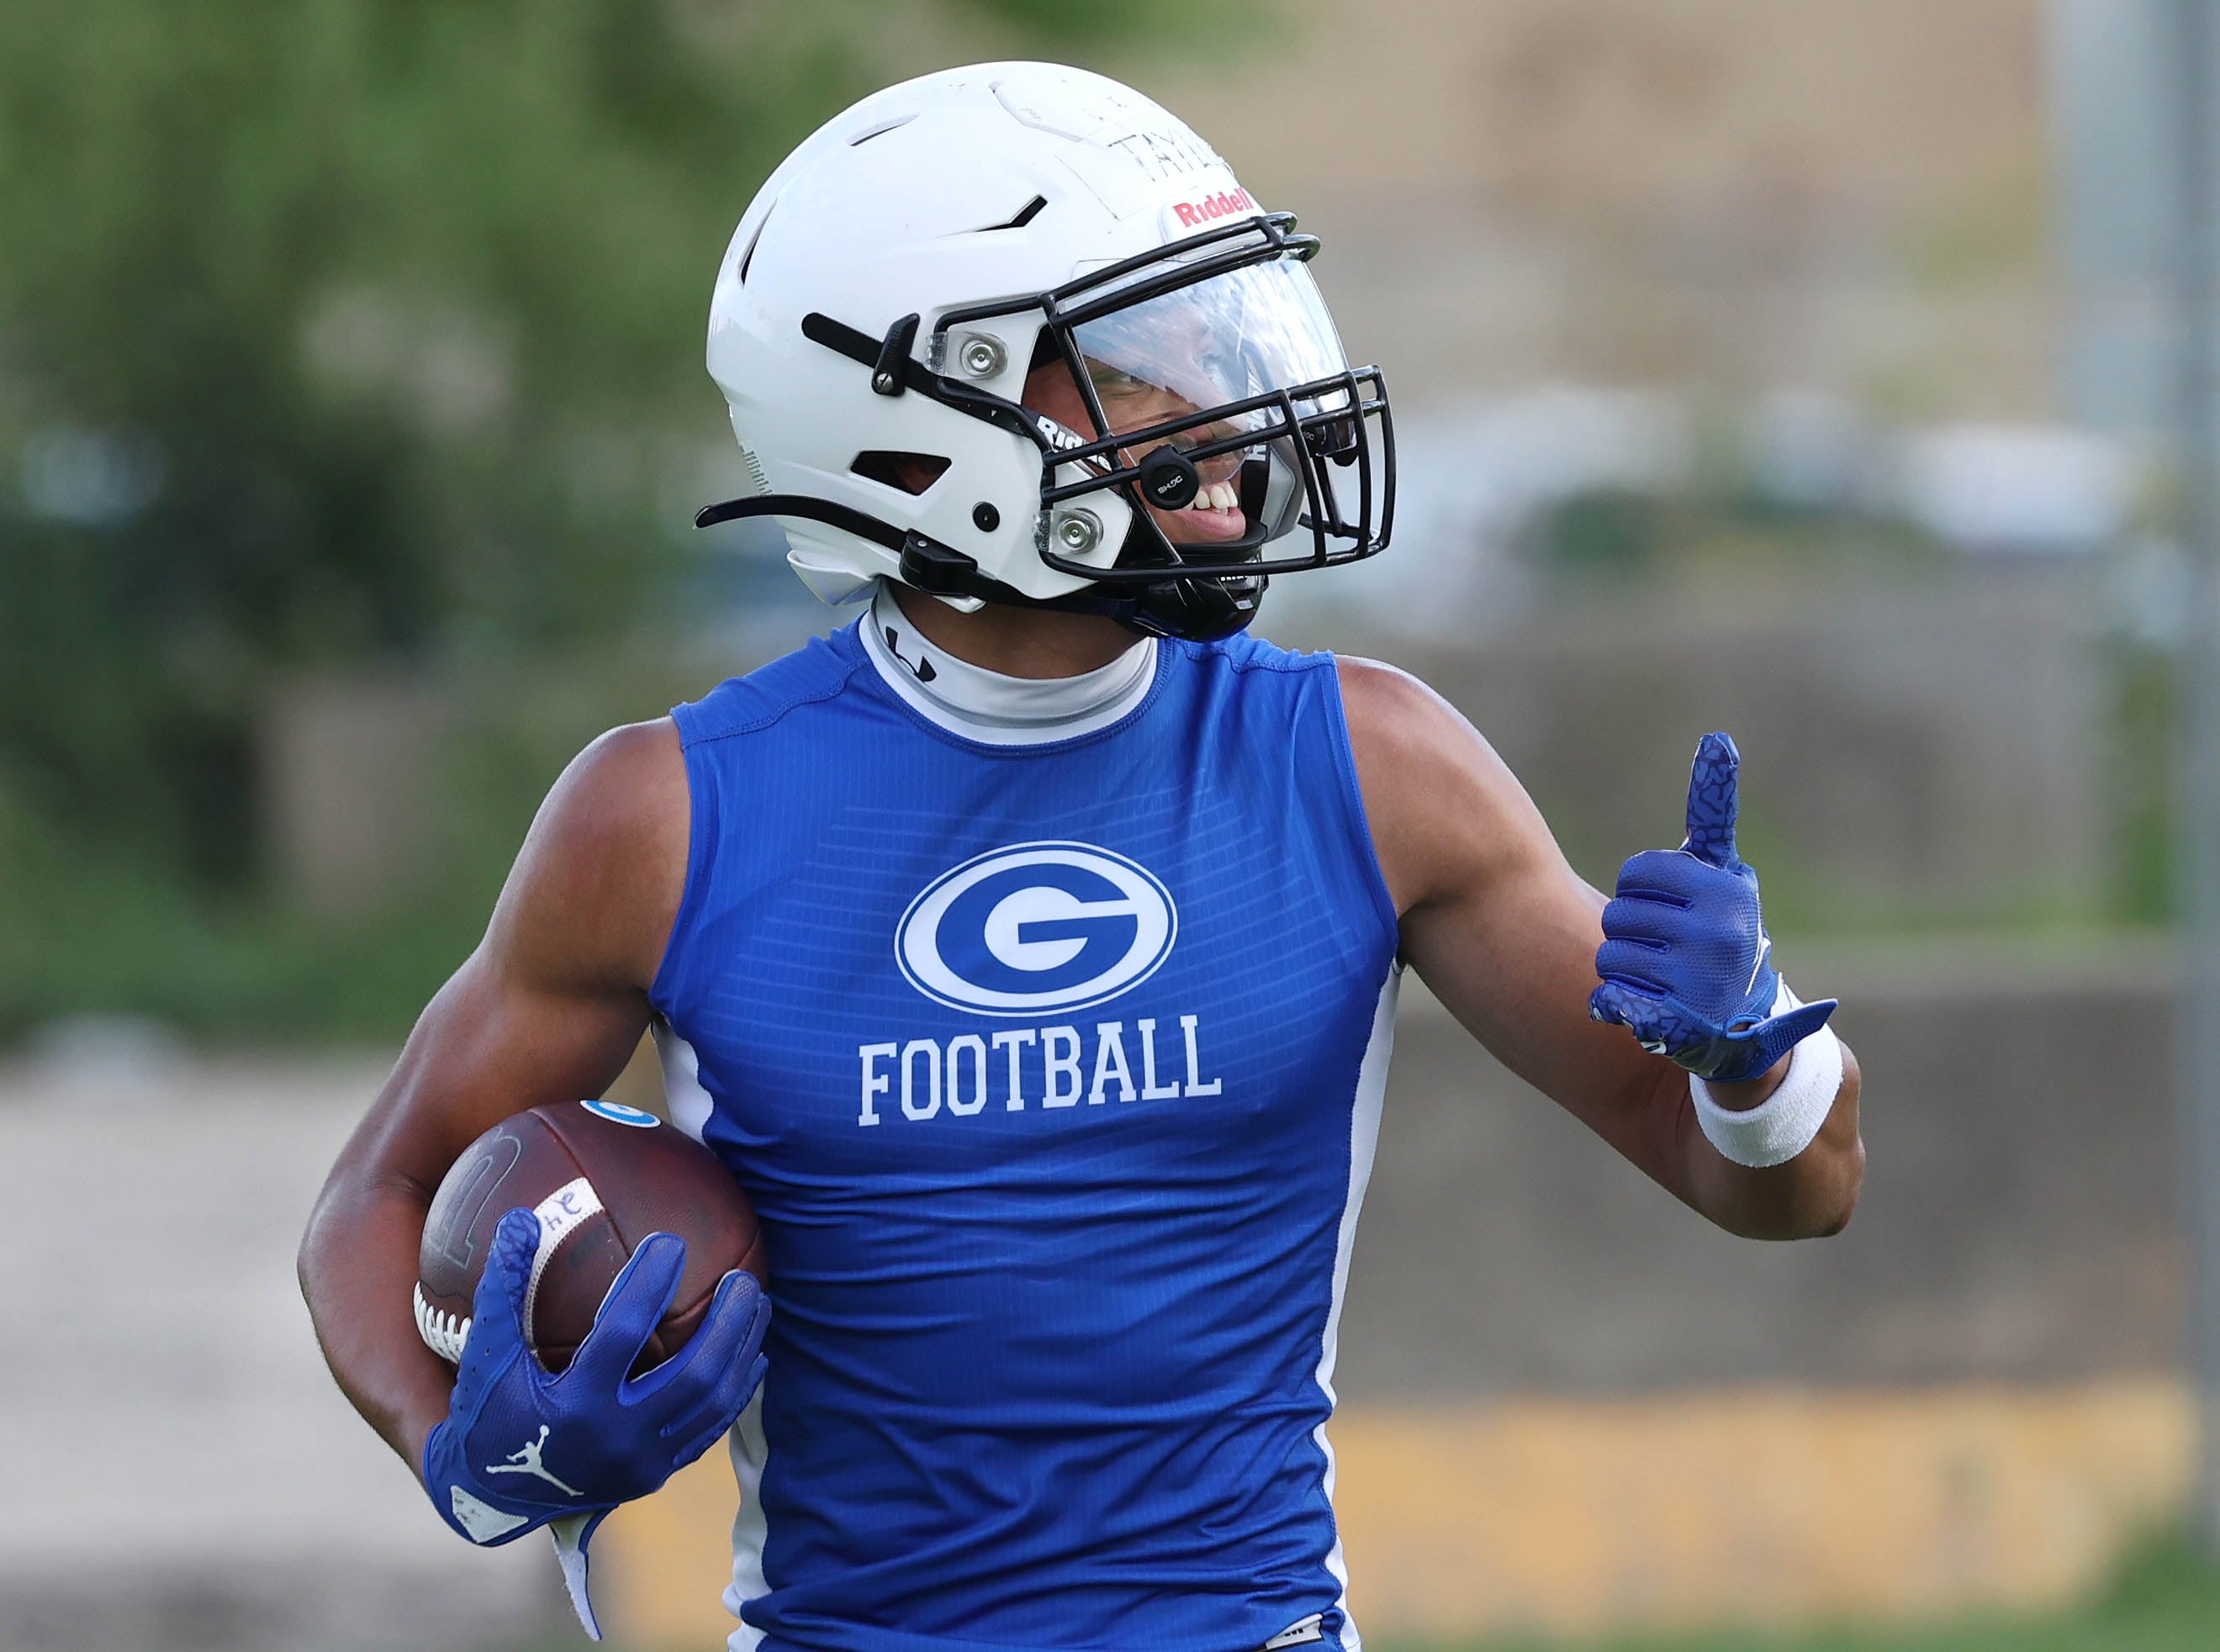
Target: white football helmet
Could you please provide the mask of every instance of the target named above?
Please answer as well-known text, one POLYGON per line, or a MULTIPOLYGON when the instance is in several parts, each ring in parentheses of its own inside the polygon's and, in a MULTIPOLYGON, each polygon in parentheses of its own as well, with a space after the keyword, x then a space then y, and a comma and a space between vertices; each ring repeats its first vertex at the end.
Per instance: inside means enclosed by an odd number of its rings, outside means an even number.
POLYGON ((755 493, 702 511, 700 524, 764 514, 782 520, 796 573, 826 602, 851 601, 887 576, 968 608, 985 601, 1106 612, 1144 632, 1200 639, 1246 625, 1271 574, 1358 561, 1385 548, 1392 521, 1394 456, 1386 388, 1377 368, 1351 369, 1306 266, 1319 243, 1257 204, 1216 153, 1174 115, 1119 83, 1063 65, 1011 62, 950 70, 885 89, 836 116, 799 146, 767 180, 739 222, 714 286, 707 363, 725 396, 755 493))

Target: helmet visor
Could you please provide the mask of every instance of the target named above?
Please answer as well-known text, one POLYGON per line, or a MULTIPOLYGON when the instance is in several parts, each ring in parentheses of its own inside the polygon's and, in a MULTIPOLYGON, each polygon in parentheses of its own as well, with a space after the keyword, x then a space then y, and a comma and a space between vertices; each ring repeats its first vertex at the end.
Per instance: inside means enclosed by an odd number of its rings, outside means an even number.
MULTIPOLYGON (((1099 437, 1126 435, 1341 374, 1348 365, 1327 310, 1305 263, 1284 257, 1233 269, 1082 322, 1071 330, 1093 392, 1099 437)), ((1188 449, 1275 424, 1271 409, 1252 407, 1176 433, 1175 445, 1188 449)), ((1242 457, 1238 451, 1202 463, 1230 475, 1242 457)))

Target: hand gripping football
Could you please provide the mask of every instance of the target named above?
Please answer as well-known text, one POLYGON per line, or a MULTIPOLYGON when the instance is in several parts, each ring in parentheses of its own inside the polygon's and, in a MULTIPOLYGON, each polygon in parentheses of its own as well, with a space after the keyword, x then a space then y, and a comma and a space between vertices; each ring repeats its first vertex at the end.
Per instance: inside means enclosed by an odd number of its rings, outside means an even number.
POLYGON ((608 1289, 640 1242, 657 1231, 675 1233, 687 1243, 686 1264, 670 1306, 641 1355, 639 1369, 648 1369, 683 1346, 703 1315, 720 1278, 736 1267, 764 1279, 764 1244, 754 1213, 732 1174, 702 1145, 647 1113, 611 1102, 594 1100, 544 1106, 505 1119, 467 1147, 445 1176, 427 1213, 415 1295, 415 1322, 427 1345, 452 1362, 460 1356, 492 1233, 504 1212, 522 1206, 539 1215, 542 1231, 527 1299, 526 1320, 531 1346, 549 1371, 563 1370, 588 1332, 608 1289))

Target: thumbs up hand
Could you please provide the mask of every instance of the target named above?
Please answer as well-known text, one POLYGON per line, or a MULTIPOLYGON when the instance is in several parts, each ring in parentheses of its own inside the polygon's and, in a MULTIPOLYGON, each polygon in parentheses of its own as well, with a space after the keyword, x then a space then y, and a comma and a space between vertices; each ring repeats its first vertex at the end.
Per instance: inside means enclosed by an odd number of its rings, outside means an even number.
POLYGON ((1706 734, 1694 757, 1688 792, 1686 840, 1679 851, 1645 851, 1625 862, 1601 920, 1606 938, 1596 956, 1600 983, 1590 997, 1591 1019, 1626 1025, 1645 1049, 1668 1057, 1706 1081, 1729 1082, 1762 1076, 1796 1044, 1826 1024, 1837 1001, 1798 1005, 1770 965, 1771 942, 1762 924, 1757 876, 1739 857, 1735 843, 1738 752, 1727 734, 1706 734))

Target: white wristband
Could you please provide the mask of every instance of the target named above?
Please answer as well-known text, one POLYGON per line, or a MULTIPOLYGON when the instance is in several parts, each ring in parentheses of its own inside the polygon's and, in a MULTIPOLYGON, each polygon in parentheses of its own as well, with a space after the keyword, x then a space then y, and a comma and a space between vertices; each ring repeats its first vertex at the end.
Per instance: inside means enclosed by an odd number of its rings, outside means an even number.
MULTIPOLYGON (((1700 1128, 1716 1150, 1729 1161, 1750 1168, 1772 1168, 1793 1159, 1811 1144, 1828 1119, 1845 1075, 1842 1047, 1831 1028, 1824 1025, 1794 1045, 1788 1070, 1779 1087, 1757 1107, 1740 1111, 1725 1108, 1713 1100, 1704 1080, 1691 1074, 1689 1084, 1700 1128)), ((1781 982, 1772 1012, 1776 1016, 1799 1007, 1800 1001, 1781 982)))

